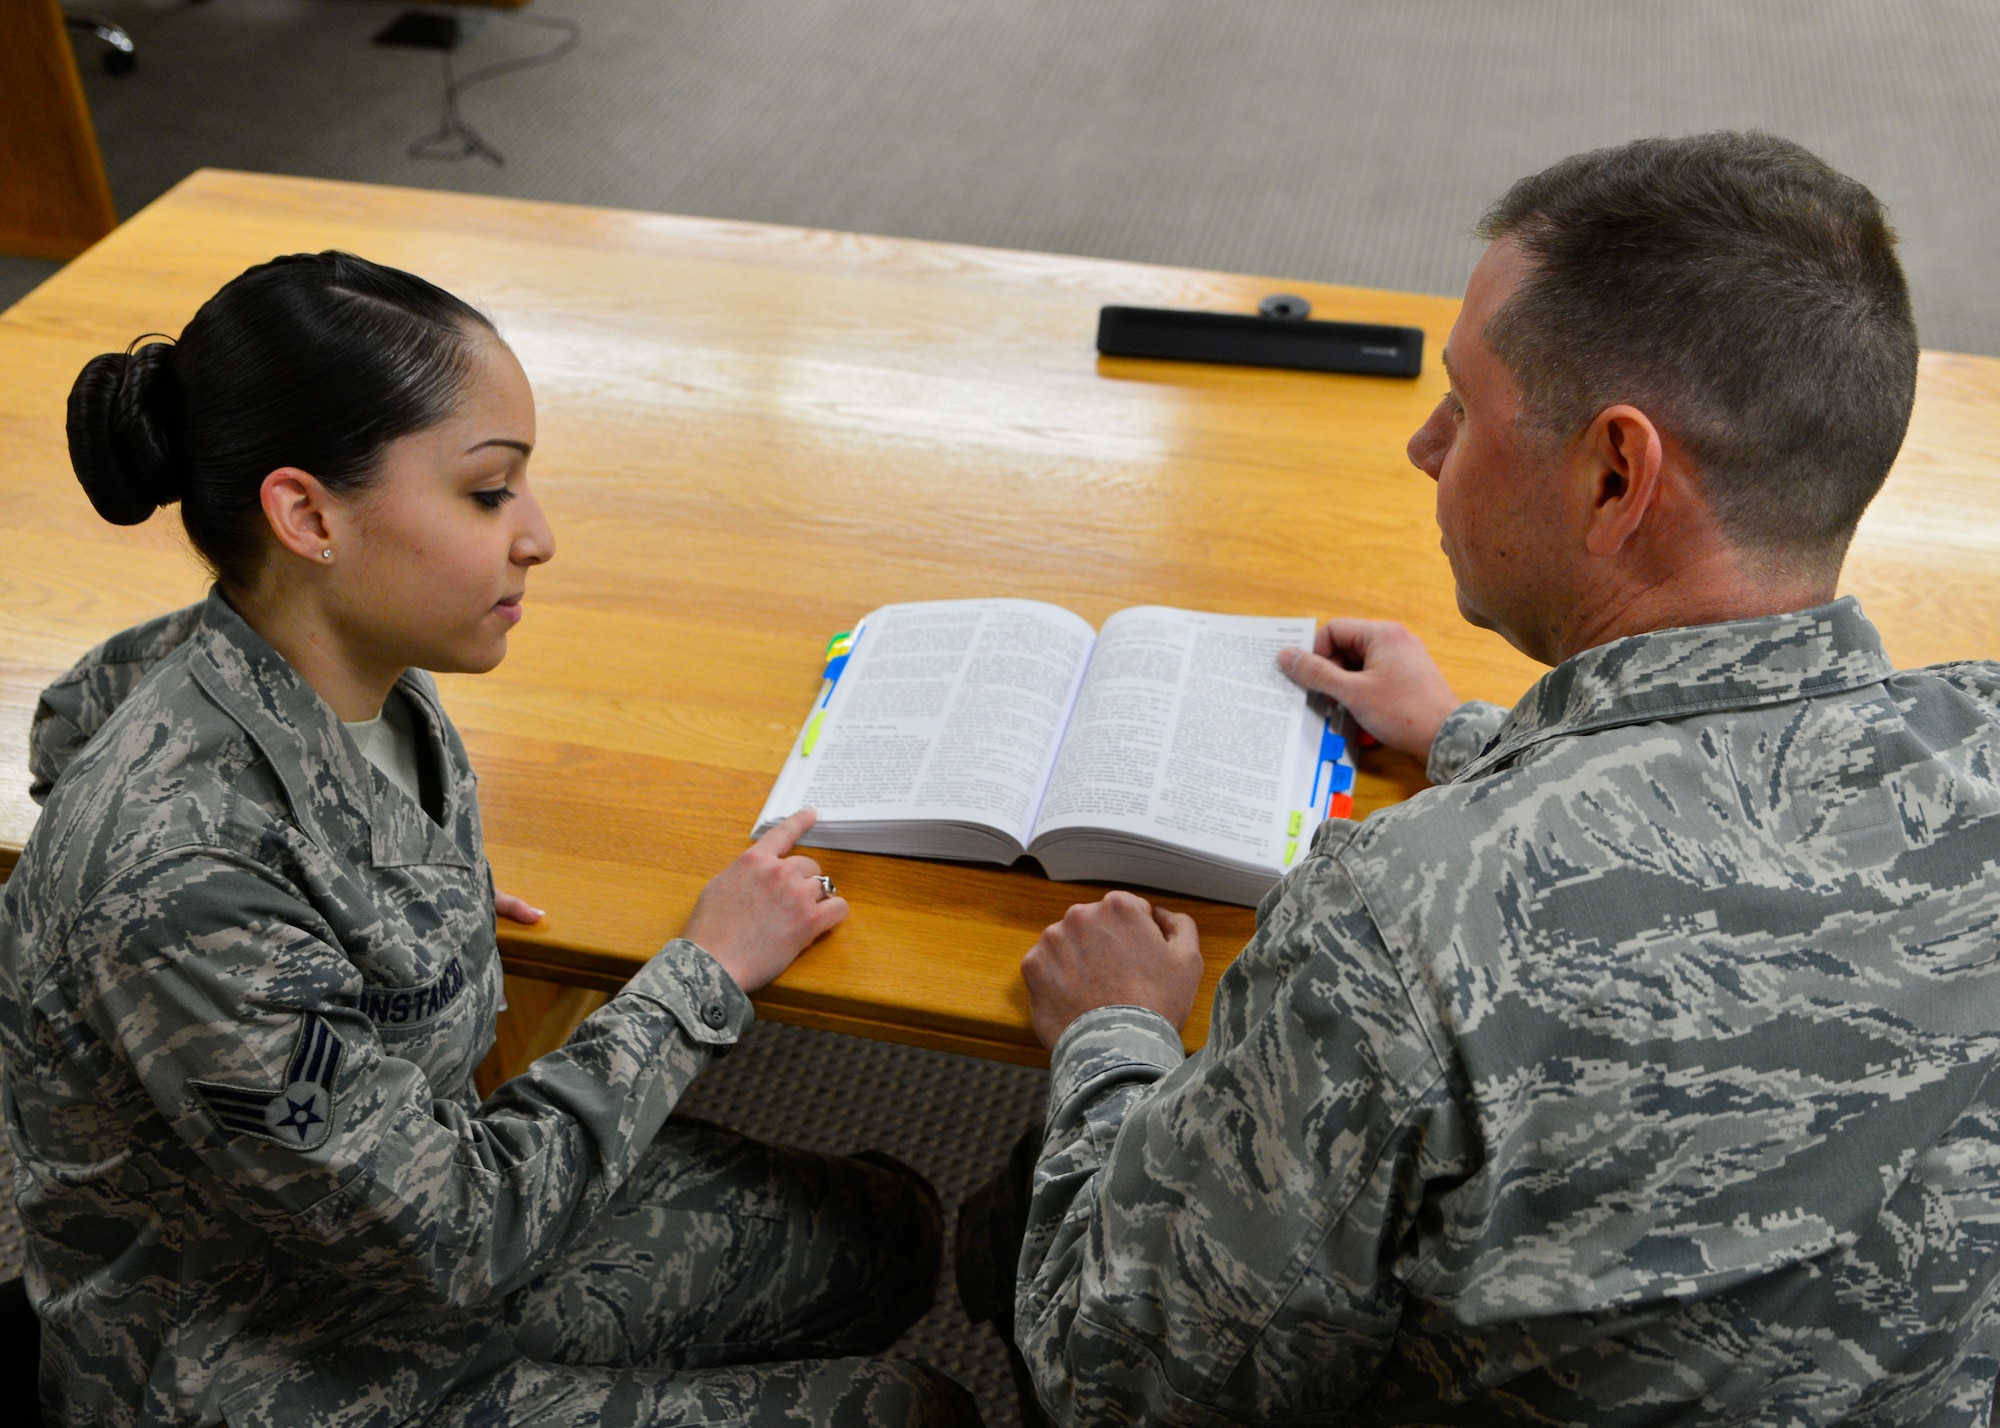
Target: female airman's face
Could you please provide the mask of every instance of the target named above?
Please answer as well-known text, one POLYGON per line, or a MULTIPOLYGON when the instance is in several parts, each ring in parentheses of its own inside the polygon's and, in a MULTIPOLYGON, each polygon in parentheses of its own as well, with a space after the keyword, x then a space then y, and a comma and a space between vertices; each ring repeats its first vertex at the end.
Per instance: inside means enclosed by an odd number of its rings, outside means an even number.
POLYGON ((337 561, 327 571, 339 587, 332 604, 344 640, 366 649, 371 662, 443 672, 485 672, 504 658, 509 632, 522 618, 528 571, 553 557, 555 541, 527 477, 536 431, 534 397, 515 354, 498 338, 482 331, 475 339, 471 370, 453 414, 440 424, 395 440, 385 450, 381 472, 358 499, 344 503, 336 518, 337 561))

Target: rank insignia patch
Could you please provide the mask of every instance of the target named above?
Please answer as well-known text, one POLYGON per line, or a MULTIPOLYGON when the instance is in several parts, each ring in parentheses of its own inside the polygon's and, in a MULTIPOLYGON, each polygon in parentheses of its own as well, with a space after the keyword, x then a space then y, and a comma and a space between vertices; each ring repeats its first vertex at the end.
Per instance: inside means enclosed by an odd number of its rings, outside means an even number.
POLYGON ((324 1020, 308 1012, 287 1071, 287 1084, 281 1088, 250 1089, 197 1081, 188 1083, 225 1130, 264 1138, 293 1149, 311 1150, 323 1143, 331 1130, 337 1073, 343 1049, 340 1039, 324 1020))

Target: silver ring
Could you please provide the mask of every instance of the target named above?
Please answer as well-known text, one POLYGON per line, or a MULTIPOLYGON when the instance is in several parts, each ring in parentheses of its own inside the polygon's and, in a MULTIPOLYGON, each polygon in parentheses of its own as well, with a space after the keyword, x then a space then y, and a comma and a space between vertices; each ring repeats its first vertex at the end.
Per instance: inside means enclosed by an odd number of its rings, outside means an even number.
POLYGON ((835 885, 829 876, 822 874, 813 879, 819 884, 822 890, 822 900, 830 899, 838 894, 835 885))

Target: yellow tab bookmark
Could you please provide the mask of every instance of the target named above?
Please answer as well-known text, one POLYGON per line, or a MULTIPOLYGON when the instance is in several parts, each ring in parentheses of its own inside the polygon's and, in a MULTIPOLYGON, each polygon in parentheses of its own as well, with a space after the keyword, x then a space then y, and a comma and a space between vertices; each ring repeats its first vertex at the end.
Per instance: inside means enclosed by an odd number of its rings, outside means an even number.
POLYGON ((806 728, 801 747, 801 757, 810 756, 818 738, 825 715, 823 710, 814 714, 806 728))

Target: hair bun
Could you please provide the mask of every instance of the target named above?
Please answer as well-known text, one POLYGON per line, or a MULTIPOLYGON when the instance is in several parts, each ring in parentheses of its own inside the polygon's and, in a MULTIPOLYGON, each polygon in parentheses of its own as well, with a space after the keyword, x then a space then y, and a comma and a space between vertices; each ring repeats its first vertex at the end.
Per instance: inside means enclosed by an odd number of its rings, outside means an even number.
POLYGON ((67 437, 73 469, 98 514, 116 525, 131 525, 145 521, 158 507, 181 499, 181 473, 167 429, 173 404, 173 345, 153 342, 129 354, 103 354, 88 362, 73 385, 67 408, 67 437))

